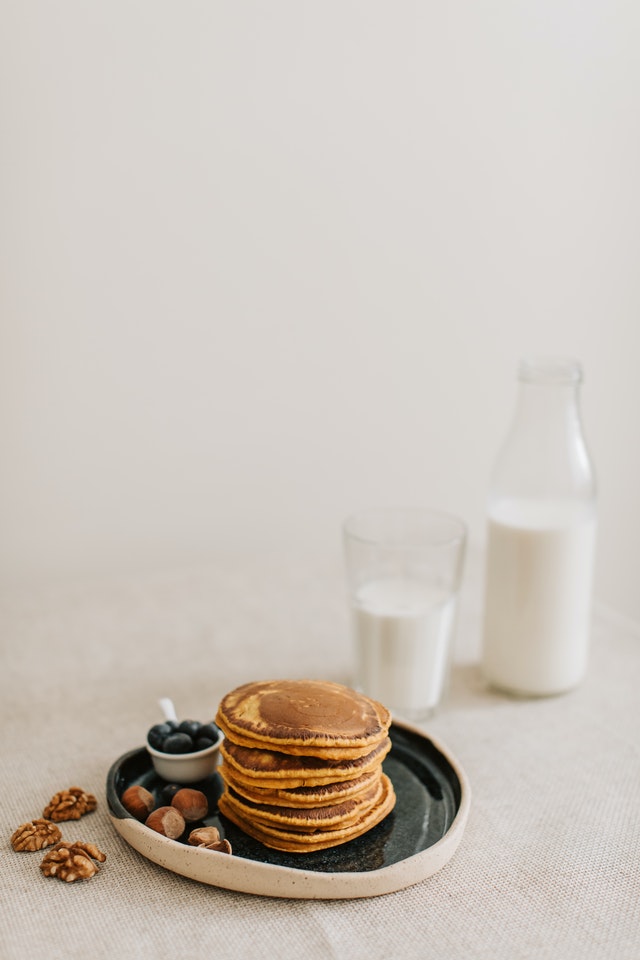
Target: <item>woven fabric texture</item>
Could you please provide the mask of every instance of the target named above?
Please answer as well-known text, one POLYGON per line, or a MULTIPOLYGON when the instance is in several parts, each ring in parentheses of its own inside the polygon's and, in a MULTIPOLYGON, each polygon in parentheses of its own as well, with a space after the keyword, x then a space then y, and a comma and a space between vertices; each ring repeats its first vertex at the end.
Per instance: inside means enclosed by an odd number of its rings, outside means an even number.
MULTIPOLYGON (((403 891, 362 900, 302 901, 251 896, 189 881, 144 859, 115 833, 106 810, 105 781, 112 762, 143 742, 146 729, 158 719, 158 697, 170 695, 183 715, 210 719, 221 696, 239 683, 263 677, 306 676, 348 681, 350 666, 342 572, 336 566, 273 557, 224 559, 207 567, 153 576, 16 591, 1 598, 2 801, 0 819, 3 848, 0 923, 1 960, 71 960, 76 957, 172 960, 273 956, 285 960, 393 960, 486 960, 537 958, 638 960, 640 947, 640 633, 636 627, 601 611, 594 618, 589 676, 578 690, 558 698, 516 701, 486 690, 473 655, 456 657, 448 703, 424 728, 446 744, 464 767, 474 792, 470 817, 459 851, 438 874, 403 891), (98 811, 62 827, 65 838, 93 841, 109 857, 96 878, 69 886, 40 874, 40 853, 14 853, 8 839, 19 824, 39 816, 54 792, 76 784, 97 795, 98 811)), ((460 626, 472 651, 480 628, 472 605, 460 626)))

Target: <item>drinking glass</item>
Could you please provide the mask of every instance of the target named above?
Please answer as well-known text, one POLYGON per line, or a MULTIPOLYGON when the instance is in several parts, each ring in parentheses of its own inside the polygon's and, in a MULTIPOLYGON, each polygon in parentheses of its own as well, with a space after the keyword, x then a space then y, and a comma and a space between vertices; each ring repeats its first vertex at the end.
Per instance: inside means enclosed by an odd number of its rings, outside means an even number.
POLYGON ((342 525, 356 667, 355 686, 367 695, 381 702, 395 714, 414 721, 424 720, 433 714, 441 703, 447 686, 458 599, 463 569, 467 533, 465 523, 458 517, 432 509, 391 507, 365 510, 350 516, 342 525))

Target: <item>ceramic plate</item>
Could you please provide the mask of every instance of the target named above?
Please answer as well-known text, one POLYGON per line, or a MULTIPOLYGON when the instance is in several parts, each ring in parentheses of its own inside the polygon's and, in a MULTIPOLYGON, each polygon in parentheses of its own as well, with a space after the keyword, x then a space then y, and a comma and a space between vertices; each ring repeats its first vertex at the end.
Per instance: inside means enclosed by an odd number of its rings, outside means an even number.
POLYGON ((446 749, 414 726, 397 722, 390 729, 392 748, 382 767, 393 783, 397 798, 395 809, 369 832, 337 847, 305 854, 285 853, 268 848, 249 837, 216 810, 223 783, 218 774, 191 786, 208 794, 210 812, 205 824, 216 826, 232 845, 233 855, 192 847, 183 842, 165 838, 129 816, 119 800, 126 787, 139 783, 157 796, 165 783, 155 772, 145 747, 133 750, 114 762, 107 779, 107 798, 112 823, 126 842, 148 859, 173 872, 207 884, 258 895, 305 899, 344 899, 373 896, 396 891, 433 875, 449 861, 460 843, 469 812, 470 790, 465 772, 446 749))

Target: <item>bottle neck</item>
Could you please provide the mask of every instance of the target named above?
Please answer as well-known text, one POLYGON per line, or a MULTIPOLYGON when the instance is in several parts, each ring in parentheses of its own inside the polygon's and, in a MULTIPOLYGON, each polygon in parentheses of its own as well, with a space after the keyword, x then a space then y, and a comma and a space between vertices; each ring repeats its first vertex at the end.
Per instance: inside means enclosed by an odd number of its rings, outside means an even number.
POLYGON ((530 432, 532 441, 540 432, 542 441, 546 437, 547 443, 554 435, 561 439, 574 431, 581 435, 582 430, 579 411, 579 383, 547 383, 520 380, 516 409, 515 429, 530 432))
POLYGON ((588 499, 595 497, 595 483, 592 467, 584 440, 579 409, 579 391, 582 378, 579 365, 574 361, 552 360, 526 361, 521 364, 515 417, 508 437, 496 464, 492 484, 492 498, 541 499, 588 499))

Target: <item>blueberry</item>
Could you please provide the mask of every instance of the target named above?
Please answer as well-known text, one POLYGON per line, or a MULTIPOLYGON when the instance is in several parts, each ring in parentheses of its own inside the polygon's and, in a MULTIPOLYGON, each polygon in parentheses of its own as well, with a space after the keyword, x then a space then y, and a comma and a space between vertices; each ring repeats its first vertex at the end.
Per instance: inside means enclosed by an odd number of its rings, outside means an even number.
POLYGON ((195 743, 195 749, 198 751, 207 749, 212 746, 213 746, 215 741, 209 738, 205 737, 199 737, 195 743))
POLYGON ((173 754, 182 754, 194 751, 194 744, 192 739, 187 733, 181 732, 176 732, 169 735, 164 741, 162 748, 162 752, 173 754))
POLYGON ((219 738, 219 729, 212 721, 199 727, 197 734, 197 738, 206 738, 214 742, 219 738))
POLYGON ((171 805, 171 802, 176 793, 181 789, 181 785, 173 783, 165 784, 160 793, 161 804, 166 805, 171 805))
POLYGON ((164 741, 172 732, 171 726, 167 723, 161 723, 153 726, 148 732, 148 741, 151 747, 158 750, 162 750, 164 741))
POLYGON ((198 736, 201 725, 199 722, 192 720, 183 720, 178 727, 178 732, 184 733, 193 739, 194 739, 198 736))

